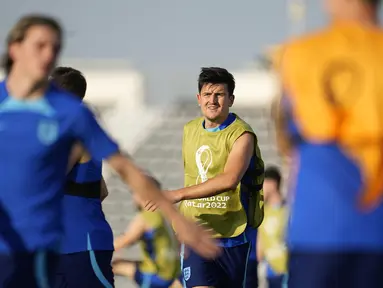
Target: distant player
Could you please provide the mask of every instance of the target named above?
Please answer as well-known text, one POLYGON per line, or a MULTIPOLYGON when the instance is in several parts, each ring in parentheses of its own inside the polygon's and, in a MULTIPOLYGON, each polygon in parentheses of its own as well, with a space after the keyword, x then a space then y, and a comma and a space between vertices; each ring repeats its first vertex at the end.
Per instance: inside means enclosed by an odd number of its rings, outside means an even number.
POLYGON ((263 187, 265 202, 265 217, 263 222, 258 229, 257 250, 257 254, 259 261, 263 261, 266 265, 266 272, 267 288, 283 288, 287 278, 287 251, 285 243, 285 235, 286 225, 288 221, 288 212, 281 193, 282 176, 278 168, 271 166, 266 169, 265 174, 264 189, 263 187))
POLYGON ((127 230, 124 234, 115 239, 115 248, 116 252, 125 247, 129 247, 139 242, 143 257, 142 261, 137 262, 123 259, 116 259, 113 263, 113 270, 116 275, 121 275, 126 276, 135 281, 139 287, 154 288, 170 288, 174 282, 180 274, 179 244, 175 237, 174 233, 172 229, 160 213, 156 212, 142 211, 137 203, 140 213, 136 216, 131 221, 127 230))
POLYGON ((218 240, 224 251, 221 256, 211 261, 202 258, 186 245, 187 257, 182 260, 183 276, 186 287, 244 287, 246 280, 246 269, 250 249, 248 232, 256 227, 263 221, 263 197, 262 188, 264 173, 264 166, 258 146, 256 136, 251 127, 234 113, 230 113, 229 109, 234 103, 235 79, 225 68, 202 68, 198 83, 199 93, 197 97, 203 117, 192 120, 184 126, 183 141, 183 157, 185 176, 185 188, 166 192, 168 197, 174 202, 180 202, 180 211, 187 217, 211 229, 218 240))
POLYGON ((306 288, 341 287, 354 288, 383 287, 383 206, 381 202, 383 190, 383 100, 383 53, 383 33, 378 24, 379 0, 326 0, 326 7, 332 23, 324 30, 304 36, 285 46, 281 66, 281 73, 284 92, 280 105, 284 127, 291 148, 289 153, 293 160, 292 201, 291 222, 288 229, 289 261, 289 288, 306 288))
POLYGON ((181 240, 187 242, 205 256, 214 256, 219 250, 206 232, 180 215, 151 180, 129 159, 122 156, 119 152, 118 147, 99 126, 90 112, 78 98, 58 88, 47 80, 50 73, 54 67, 62 44, 62 30, 59 24, 52 18, 40 15, 29 15, 20 19, 11 30, 7 38, 6 54, 3 62, 7 79, 0 83, 0 173, 0 214, 0 287, 12 288, 17 287, 48 287, 54 272, 55 253, 59 246, 62 235, 62 204, 69 154, 75 142, 79 140, 96 160, 107 159, 110 164, 140 197, 156 203, 167 218, 175 222, 181 240))
MULTIPOLYGON (((102 162, 91 158, 87 152, 76 158, 74 167, 70 169, 66 184, 63 206, 63 212, 64 236, 61 240, 60 254, 56 276, 56 287, 103 287, 113 287, 114 279, 111 264, 114 249, 113 244, 113 232, 103 213, 101 203, 106 197, 108 193, 105 183, 102 177, 102 162)), ((51 78, 59 87, 77 96, 82 100, 85 96, 87 85, 86 79, 79 71, 69 67, 58 67, 53 72, 51 78)))

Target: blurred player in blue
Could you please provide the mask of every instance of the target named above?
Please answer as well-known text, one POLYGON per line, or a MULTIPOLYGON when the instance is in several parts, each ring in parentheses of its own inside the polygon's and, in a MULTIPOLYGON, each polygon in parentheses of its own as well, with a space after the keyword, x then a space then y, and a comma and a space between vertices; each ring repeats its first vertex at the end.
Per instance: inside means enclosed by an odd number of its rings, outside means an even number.
POLYGON ((383 176, 383 80, 382 65, 383 33, 378 20, 381 0, 324 0, 331 23, 323 29, 298 38, 284 45, 280 68, 283 95, 280 103, 277 130, 284 140, 282 149, 292 161, 292 183, 288 200, 291 204, 291 218, 288 224, 287 243, 289 251, 288 268, 288 288, 320 288, 324 287, 371 288, 383 287, 383 176))
POLYGON ((48 76, 54 67, 62 45, 62 29, 58 22, 51 18, 41 15, 28 15, 20 19, 11 30, 7 38, 4 61, 6 80, 0 83, 0 171, 1 175, 0 182, 0 287, 14 288, 25 287, 49 287, 53 279, 57 252, 62 235, 62 206, 69 153, 78 140, 98 162, 105 158, 143 202, 152 201, 158 204, 163 214, 175 224, 181 241, 186 242, 203 255, 207 257, 214 257, 220 250, 207 232, 181 216, 153 182, 128 158, 121 155, 117 146, 100 127, 89 110, 73 95, 60 89, 48 81, 48 76))
MULTIPOLYGON (((111 264, 113 253, 113 234, 102 210, 101 202, 105 199, 108 193, 105 183, 102 177, 102 162, 91 158, 89 154, 83 152, 79 155, 74 151, 69 164, 71 169, 67 178, 65 193, 63 202, 64 230, 64 237, 62 238, 55 287, 93 287, 113 287, 114 279, 111 264)), ((85 96, 87 85, 86 79, 81 72, 69 67, 58 67, 53 71, 51 79, 60 87, 77 96, 82 100, 85 96)))

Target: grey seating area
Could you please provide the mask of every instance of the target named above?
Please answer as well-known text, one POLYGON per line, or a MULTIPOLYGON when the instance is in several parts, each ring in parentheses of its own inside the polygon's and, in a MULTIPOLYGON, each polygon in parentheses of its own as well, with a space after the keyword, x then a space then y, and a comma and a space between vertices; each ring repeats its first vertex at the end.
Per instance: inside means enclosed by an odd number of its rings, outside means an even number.
MULTIPOLYGON (((164 189, 173 189, 183 187, 183 169, 181 152, 183 125, 201 114, 197 103, 181 103, 174 107, 164 115, 161 123, 156 123, 156 128, 139 147, 133 155, 133 157, 138 164, 160 180, 164 189)), ((104 205, 104 210, 113 228, 115 235, 122 233, 129 221, 134 215, 136 211, 125 186, 117 176, 113 176, 108 179, 106 179, 110 194, 104 205)), ((248 107, 244 108, 233 108, 232 111, 237 114, 251 125, 257 135, 261 152, 266 164, 281 164, 277 154, 269 117, 270 114, 268 109, 259 107, 248 107)), ((124 256, 138 260, 140 256, 137 247, 124 252, 124 256)), ((131 287, 128 280, 116 277, 116 287, 131 287)))

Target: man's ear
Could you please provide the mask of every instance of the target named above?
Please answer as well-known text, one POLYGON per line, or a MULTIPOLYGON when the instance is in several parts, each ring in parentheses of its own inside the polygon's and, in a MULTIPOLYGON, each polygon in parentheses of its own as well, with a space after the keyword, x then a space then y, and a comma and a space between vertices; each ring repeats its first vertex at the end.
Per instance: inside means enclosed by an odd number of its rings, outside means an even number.
POLYGON ((233 107, 232 106, 234 103, 235 97, 234 93, 233 95, 229 96, 230 104, 229 102, 229 107, 233 107))

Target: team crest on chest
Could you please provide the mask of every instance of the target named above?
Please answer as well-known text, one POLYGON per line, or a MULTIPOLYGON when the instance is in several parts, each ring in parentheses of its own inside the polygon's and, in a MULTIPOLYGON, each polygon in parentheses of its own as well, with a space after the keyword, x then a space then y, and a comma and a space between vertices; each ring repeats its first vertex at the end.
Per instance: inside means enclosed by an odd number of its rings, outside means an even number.
POLYGON ((183 276, 185 281, 188 281, 190 279, 191 275, 191 268, 189 267, 187 267, 183 269, 183 276))
POLYGON ((40 120, 38 124, 37 131, 37 136, 40 142, 45 145, 49 145, 56 141, 58 137, 59 133, 59 126, 57 121, 55 120, 50 119, 46 119, 44 120, 40 120))

